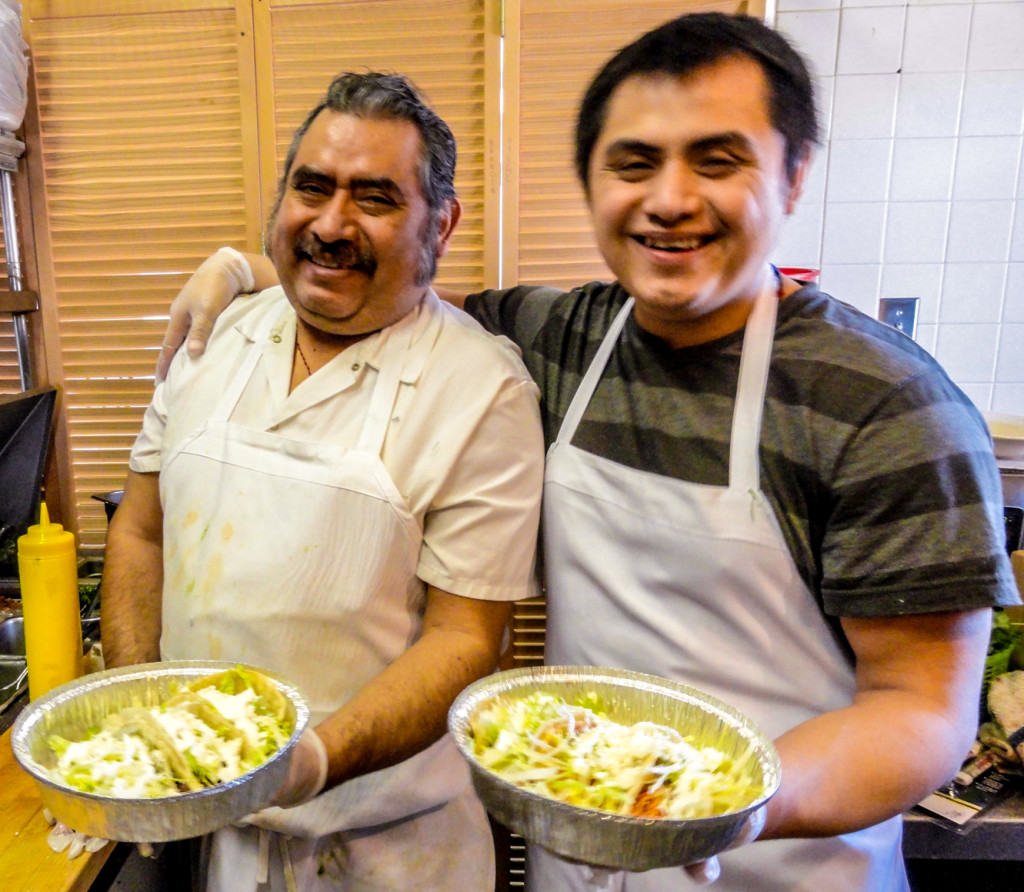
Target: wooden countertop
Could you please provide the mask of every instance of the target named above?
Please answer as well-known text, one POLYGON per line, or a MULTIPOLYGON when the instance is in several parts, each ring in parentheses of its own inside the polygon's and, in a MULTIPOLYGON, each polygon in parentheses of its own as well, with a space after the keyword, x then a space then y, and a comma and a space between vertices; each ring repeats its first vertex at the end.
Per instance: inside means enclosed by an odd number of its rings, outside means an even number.
POLYGON ((87 892, 115 847, 112 842, 96 853, 84 853, 70 861, 64 853, 54 853, 47 844, 46 838, 49 828, 42 814, 42 805, 35 782, 20 767, 14 758, 8 729, 0 738, 0 886, 7 892, 87 892))

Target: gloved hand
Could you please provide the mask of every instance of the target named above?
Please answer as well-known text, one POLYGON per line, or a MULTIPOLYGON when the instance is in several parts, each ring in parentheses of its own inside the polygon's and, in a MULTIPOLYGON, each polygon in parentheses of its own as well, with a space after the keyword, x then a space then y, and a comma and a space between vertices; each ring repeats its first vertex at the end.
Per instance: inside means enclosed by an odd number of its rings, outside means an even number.
MULTIPOLYGON (((766 808, 763 806, 750 815, 744 823, 737 837, 724 851, 733 850, 754 841, 764 828, 766 817, 766 808)), ((717 855, 706 860, 687 865, 683 869, 694 883, 701 885, 709 885, 713 883, 719 878, 721 871, 721 866, 717 855)))
MULTIPOLYGON (((48 809, 43 808, 43 816, 51 828, 47 836, 47 843, 52 850, 58 853, 66 851, 68 860, 76 859, 83 851, 93 853, 101 851, 110 841, 103 838, 90 836, 70 828, 64 823, 56 821, 48 809)), ((147 857, 152 856, 153 850, 151 844, 139 844, 139 852, 147 857)))
MULTIPOLYGON (((686 865, 681 868, 696 885, 710 885, 719 878, 721 871, 720 863, 717 855, 705 860, 686 865)), ((743 824, 737 838, 723 851, 729 851, 754 841, 763 829, 766 817, 766 808, 762 807, 751 814, 743 824)), ((612 880, 620 871, 575 862, 581 867, 585 879, 594 890, 610 889, 612 880)))
MULTIPOLYGON (((288 774, 276 793, 273 801, 268 808, 291 808, 305 803, 312 799, 322 791, 325 785, 328 771, 328 756, 321 738, 311 728, 306 728, 300 736, 292 750, 288 774)), ((263 826, 262 811, 248 815, 239 821, 239 825, 263 826)))
POLYGON ((282 808, 295 807, 309 801, 322 791, 326 782, 328 771, 328 756, 324 745, 318 734, 312 729, 307 727, 296 742, 291 755, 288 774, 275 796, 273 805, 282 808))
POLYGON ((156 370, 156 383, 162 382, 177 350, 188 335, 188 350, 190 355, 199 355, 211 331, 217 314, 229 305, 236 295, 253 291, 255 285, 252 270, 244 256, 232 248, 221 248, 202 263, 192 275, 172 302, 170 310, 170 320, 164 342, 161 349, 156 370))

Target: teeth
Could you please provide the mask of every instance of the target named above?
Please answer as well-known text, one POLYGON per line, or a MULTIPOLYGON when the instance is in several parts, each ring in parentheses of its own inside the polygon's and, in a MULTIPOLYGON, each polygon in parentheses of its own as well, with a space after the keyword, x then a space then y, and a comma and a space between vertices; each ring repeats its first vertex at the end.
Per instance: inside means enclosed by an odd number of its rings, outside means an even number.
POLYGON ((673 251, 695 250, 701 246, 701 239, 696 237, 681 239, 675 239, 644 237, 643 242, 645 246, 653 249, 673 251))

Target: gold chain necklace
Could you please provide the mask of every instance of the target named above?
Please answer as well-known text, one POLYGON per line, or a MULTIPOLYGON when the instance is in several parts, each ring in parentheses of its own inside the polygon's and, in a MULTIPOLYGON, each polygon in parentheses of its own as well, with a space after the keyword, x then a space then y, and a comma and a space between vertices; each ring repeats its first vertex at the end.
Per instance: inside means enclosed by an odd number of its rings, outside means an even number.
POLYGON ((311 376, 312 374, 310 366, 305 356, 298 338, 296 338, 296 347, 303 364, 307 372, 307 376, 311 376))

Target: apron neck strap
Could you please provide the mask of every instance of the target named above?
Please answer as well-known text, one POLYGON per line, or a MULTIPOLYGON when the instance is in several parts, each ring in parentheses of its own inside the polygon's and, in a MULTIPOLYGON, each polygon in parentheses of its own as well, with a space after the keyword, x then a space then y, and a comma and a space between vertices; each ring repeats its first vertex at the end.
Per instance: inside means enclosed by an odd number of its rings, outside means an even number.
MULTIPOLYGON (((729 486, 742 491, 759 491, 759 450, 761 423, 773 341, 778 302, 781 291, 781 281, 774 267, 766 266, 763 284, 756 298, 745 327, 730 441, 729 486)), ((631 296, 619 311, 605 335, 571 402, 556 439, 560 443, 571 442, 581 418, 594 393, 609 358, 634 304, 631 296)))
POLYGON ((265 342, 274 330, 283 327, 287 310, 275 317, 271 316, 256 331, 251 345, 237 373, 229 384, 210 417, 210 422, 225 422, 230 418, 262 355, 265 342))
POLYGON ((408 316, 381 335, 386 339, 381 354, 381 358, 367 416, 361 432, 357 448, 361 452, 380 456, 386 433, 395 405, 414 325, 408 316))
POLYGON ((634 299, 629 297, 614 319, 610 327, 606 333, 571 402, 556 439, 559 442, 571 442, 579 422, 595 390, 619 335, 627 320, 634 304, 634 299))
POLYGON ((768 377, 781 284, 777 271, 770 267, 765 270, 765 280, 756 298, 745 327, 731 432, 729 468, 730 488, 746 491, 760 491, 759 450, 764 401, 768 377))

